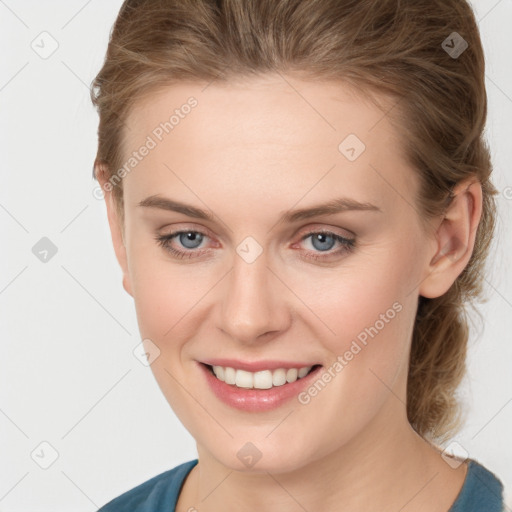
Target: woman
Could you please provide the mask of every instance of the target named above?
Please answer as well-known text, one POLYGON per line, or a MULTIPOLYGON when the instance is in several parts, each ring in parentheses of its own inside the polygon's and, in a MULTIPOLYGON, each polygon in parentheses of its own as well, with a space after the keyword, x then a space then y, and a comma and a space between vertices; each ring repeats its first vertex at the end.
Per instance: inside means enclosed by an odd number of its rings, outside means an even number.
POLYGON ((496 476, 471 457, 454 457, 440 447, 461 424, 455 392, 464 374, 468 329, 463 308, 480 293, 482 269, 494 228, 495 208, 490 156, 483 134, 487 110, 482 46, 472 10, 465 1, 273 0, 126 0, 111 35, 105 62, 94 82, 92 96, 100 116, 95 174, 104 192, 114 248, 123 273, 123 287, 133 297, 148 362, 167 401, 197 442, 198 458, 158 475, 106 504, 100 511, 336 510, 499 511, 502 507, 502 484, 496 476))

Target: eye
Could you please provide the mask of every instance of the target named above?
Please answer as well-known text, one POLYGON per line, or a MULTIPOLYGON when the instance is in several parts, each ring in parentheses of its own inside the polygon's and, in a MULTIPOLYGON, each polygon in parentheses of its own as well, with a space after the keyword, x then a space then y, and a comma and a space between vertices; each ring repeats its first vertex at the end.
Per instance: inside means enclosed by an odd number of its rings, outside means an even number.
POLYGON ((353 250, 355 246, 355 239, 351 238, 347 238, 332 232, 323 230, 319 231, 309 232, 301 238, 301 241, 311 238, 311 245, 314 250, 311 254, 303 256, 305 258, 311 258, 317 260, 326 259, 342 255, 353 250), (332 248, 337 244, 340 244, 337 250, 332 251, 332 248))
MULTIPOLYGON (((205 249, 200 249, 204 241, 210 237, 207 234, 196 230, 182 230, 163 235, 157 235, 155 238, 158 244, 177 259, 200 257, 209 250, 205 249), (175 240, 178 242, 178 248, 172 245, 175 240)), ((352 251, 355 245, 355 239, 347 238, 335 233, 323 230, 324 231, 313 231, 302 236, 301 242, 311 238, 311 245, 313 249, 307 254, 301 257, 308 259, 321 260, 340 256, 345 253, 352 251), (332 250, 336 244, 340 244, 337 250, 332 250)))
POLYGON ((198 251, 197 250, 205 238, 209 238, 206 234, 199 231, 191 230, 184 230, 164 235, 158 235, 155 237, 158 244, 174 256, 180 259, 185 258, 197 257, 205 252, 204 250, 198 251), (181 246, 189 250, 183 251, 172 246, 172 241, 176 238, 181 246))

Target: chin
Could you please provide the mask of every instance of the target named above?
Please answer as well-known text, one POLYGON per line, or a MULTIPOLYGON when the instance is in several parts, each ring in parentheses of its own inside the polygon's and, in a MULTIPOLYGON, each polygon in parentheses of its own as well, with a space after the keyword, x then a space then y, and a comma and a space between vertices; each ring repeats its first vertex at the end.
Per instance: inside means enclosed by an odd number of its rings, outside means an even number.
POLYGON ((281 443, 281 449, 277 448, 271 443, 246 441, 241 443, 236 442, 237 449, 233 449, 234 443, 218 454, 219 446, 217 445, 210 453, 219 463, 231 470, 244 473, 258 474, 269 473, 276 474, 293 472, 310 463, 314 460, 313 454, 310 455, 298 447, 302 446, 291 442, 281 443))

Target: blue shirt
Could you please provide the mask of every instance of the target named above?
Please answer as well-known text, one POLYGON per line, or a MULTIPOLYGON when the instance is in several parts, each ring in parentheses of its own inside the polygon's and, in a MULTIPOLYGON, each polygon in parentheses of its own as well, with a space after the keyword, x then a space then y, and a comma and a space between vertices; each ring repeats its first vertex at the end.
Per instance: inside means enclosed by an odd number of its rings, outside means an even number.
MULTIPOLYGON (((115 498, 99 509, 98 512, 174 512, 182 484, 193 467, 198 463, 198 458, 177 466, 152 478, 115 498)), ((497 477, 474 459, 468 459, 468 468, 463 485, 455 501, 448 512, 503 512, 503 485, 497 477)))

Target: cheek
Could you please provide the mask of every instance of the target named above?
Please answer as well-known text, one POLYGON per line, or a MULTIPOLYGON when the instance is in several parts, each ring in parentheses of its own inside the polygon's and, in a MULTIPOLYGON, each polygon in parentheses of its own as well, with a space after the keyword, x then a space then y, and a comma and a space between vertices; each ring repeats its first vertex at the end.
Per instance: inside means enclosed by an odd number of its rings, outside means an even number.
MULTIPOLYGON (((391 247, 368 256, 366 260, 353 258, 336 268, 325 269, 312 275, 295 275, 294 290, 304 301, 317 319, 323 321, 325 335, 324 339, 329 341, 330 348, 337 352, 347 349, 346 343, 358 337, 364 341, 365 329, 375 326, 380 332, 389 331, 388 327, 401 315, 396 311, 405 307, 405 303, 415 302, 414 289, 417 271, 412 257, 399 260, 393 255, 396 249, 391 247)), ((290 274, 287 279, 293 279, 290 274)))
POLYGON ((320 342, 330 355, 331 359, 326 368, 325 389, 322 383, 315 383, 300 397, 300 403, 312 408, 316 414, 307 415, 302 421, 311 429, 315 429, 315 422, 322 418, 325 424, 336 425, 333 443, 349 439, 367 424, 388 400, 406 400, 404 394, 409 355, 409 348, 416 308, 415 294, 407 295, 408 291, 395 272, 372 271, 369 267, 366 273, 361 273, 357 279, 349 278, 329 281, 329 286, 322 287, 323 293, 309 294, 308 304, 315 313, 335 334, 323 327, 317 329, 320 342))
POLYGON ((139 329, 142 339, 149 339, 154 345, 150 345, 153 350, 155 344, 158 349, 158 356, 151 362, 151 370, 164 395, 177 415, 187 415, 188 399, 182 392, 181 387, 178 383, 183 381, 182 362, 186 355, 187 341, 197 336, 197 330, 200 323, 197 317, 201 312, 201 299, 206 292, 196 285, 184 268, 155 258, 153 253, 151 264, 143 264, 143 259, 132 258, 134 301, 139 329))
MULTIPOLYGON (((182 272, 166 260, 154 241, 147 239, 142 243, 128 243, 128 260, 129 274, 141 337, 160 341, 172 334, 174 326, 185 313, 189 297, 193 300, 193 294, 186 285, 182 272)), ((133 239, 138 239, 134 235, 133 239)))
POLYGON ((204 325, 211 310, 211 293, 219 279, 225 271, 208 265, 181 264, 171 260, 160 247, 151 247, 151 240, 130 249, 129 269, 134 301, 139 329, 142 339, 149 339, 157 345, 163 357, 152 364, 154 370, 166 359, 168 365, 176 365, 180 357, 187 357, 188 341, 197 337, 200 326, 204 325))
POLYGON ((393 383, 398 372, 408 361, 409 346, 416 312, 417 298, 413 291, 419 274, 417 261, 410 249, 402 251, 397 246, 368 255, 367 262, 348 263, 324 274, 317 274, 317 279, 303 278, 297 281, 294 290, 299 296, 307 298, 307 305, 315 315, 312 321, 323 345, 331 355, 333 365, 336 360, 340 364, 332 368, 333 374, 344 376, 335 379, 338 383, 341 396, 345 390, 370 400, 377 387, 383 387, 378 378, 387 383, 393 383))
POLYGON ((134 294, 134 299, 141 336, 161 341, 175 339, 183 339, 186 335, 185 331, 189 324, 188 320, 198 306, 207 288, 206 284, 199 286, 197 279, 191 277, 184 269, 165 262, 154 261, 149 265, 138 265, 132 274, 133 279, 132 283, 134 294))

